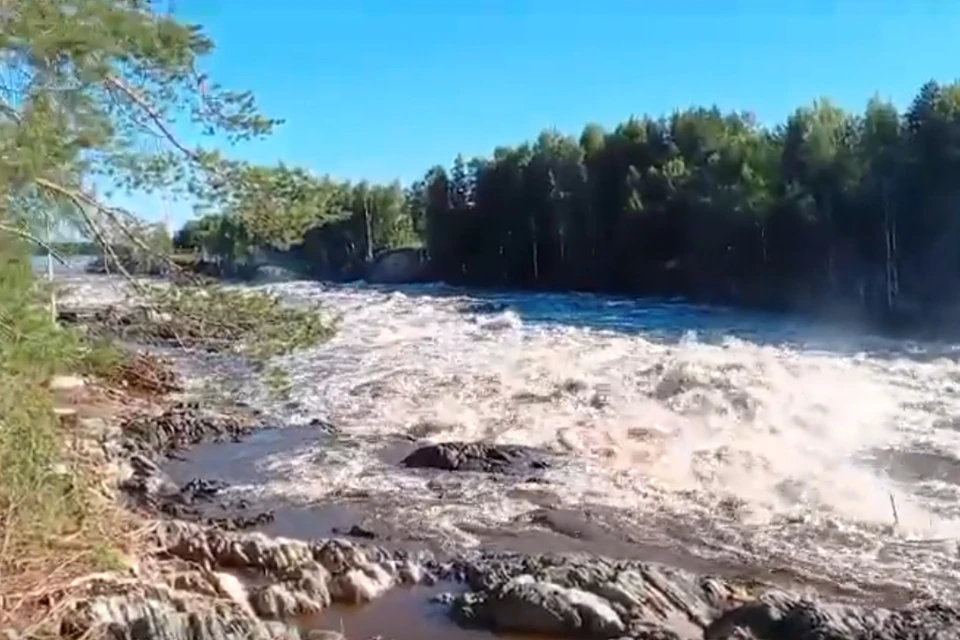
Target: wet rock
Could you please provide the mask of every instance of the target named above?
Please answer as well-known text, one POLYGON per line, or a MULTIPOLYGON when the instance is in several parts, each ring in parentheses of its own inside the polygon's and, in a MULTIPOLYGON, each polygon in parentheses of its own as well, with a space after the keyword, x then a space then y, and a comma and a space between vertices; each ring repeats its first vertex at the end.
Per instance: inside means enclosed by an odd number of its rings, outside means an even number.
POLYGON ((436 604, 448 606, 453 604, 456 599, 456 595, 450 592, 443 592, 432 597, 430 600, 431 603, 436 604))
POLYGON ((139 506, 156 514, 203 524, 222 530, 239 531, 260 527, 274 521, 274 512, 241 513, 248 505, 241 499, 215 504, 211 502, 226 486, 222 481, 195 478, 179 488, 161 471, 155 467, 151 470, 141 466, 120 483, 120 488, 139 506), (211 515, 219 512, 226 515, 211 515))
POLYGON ((609 397, 604 393, 597 392, 593 394, 590 398, 589 403, 592 408, 597 409, 603 409, 609 405, 609 397))
POLYGON ((565 637, 694 640, 940 640, 958 637, 960 610, 940 604, 925 604, 899 610, 831 603, 770 588, 760 593, 755 584, 749 590, 735 583, 718 578, 697 576, 684 570, 643 562, 621 562, 589 556, 524 556, 516 554, 478 555, 459 564, 472 590, 456 597, 449 612, 463 626, 565 637))
POLYGON ((717 605, 716 594, 706 593, 694 576, 683 572, 639 563, 618 563, 600 558, 533 556, 506 556, 490 561, 474 561, 466 566, 468 582, 476 591, 459 596, 452 610, 455 619, 464 625, 525 632, 589 638, 634 637, 626 631, 644 626, 648 634, 655 630, 677 634, 678 638, 700 638, 717 605))
POLYGON ((146 454, 169 454, 205 442, 238 441, 251 430, 251 426, 232 416, 203 411, 197 403, 180 403, 157 415, 140 415, 132 417, 121 425, 121 430, 131 449, 146 454))
POLYGON ((128 460, 129 468, 128 475, 120 480, 120 488, 142 504, 154 503, 165 498, 172 498, 180 493, 180 488, 167 477, 151 459, 143 455, 135 454, 128 460))
POLYGON ((372 540, 376 538, 377 534, 373 531, 362 526, 354 524, 350 529, 345 532, 348 536, 372 540))
POLYGON ((324 433, 332 435, 336 435, 341 433, 341 430, 334 424, 326 420, 319 418, 314 418, 309 421, 309 426, 318 429, 324 433))
POLYGON ((381 565, 371 564, 364 567, 348 570, 334 577, 331 586, 331 593, 337 601, 353 604, 363 604, 373 600, 394 585, 394 579, 381 565))
POLYGON ((501 313, 507 310, 509 306, 504 303, 492 301, 482 301, 481 300, 464 302, 457 305, 457 310, 462 313, 477 314, 486 314, 501 313))
POLYGON ((179 489, 179 494, 184 502, 189 503, 200 501, 209 500, 216 496, 228 486, 225 482, 213 479, 208 479, 196 478, 189 481, 179 489))
POLYGON ((953 608, 938 604, 926 604, 895 611, 831 604, 780 592, 772 591, 725 613, 706 628, 703 637, 707 640, 723 640, 740 637, 771 640, 944 640, 957 637, 960 627, 960 612, 953 608))
POLYGON ((473 615, 482 618, 489 627, 496 631, 601 638, 616 638, 623 634, 626 628, 619 615, 606 600, 594 594, 575 588, 565 588, 550 582, 536 580, 530 575, 521 575, 497 586, 481 602, 474 602, 473 615))
POLYGON ((412 569, 413 559, 397 557, 388 558, 386 553, 373 548, 365 549, 344 540, 328 540, 309 542, 270 537, 258 532, 229 532, 181 522, 171 522, 160 532, 161 544, 168 554, 206 566, 227 569, 248 569, 270 578, 269 585, 278 585, 283 588, 256 592, 255 608, 267 612, 297 610, 305 612, 315 606, 318 611, 333 601, 354 604, 370 601, 401 581, 411 581, 422 576, 420 569, 412 569))
POLYGON ((406 559, 405 561, 401 562, 398 571, 398 576, 401 582, 408 584, 415 584, 424 582, 424 571, 418 564, 406 559))
POLYGON ((68 634, 103 633, 115 638, 177 640, 225 640, 235 638, 300 638, 298 631, 284 622, 320 612, 334 601, 357 603, 372 599, 394 584, 391 564, 370 561, 365 551, 345 542, 327 541, 312 543, 272 538, 259 534, 230 533, 175 521, 160 529, 158 541, 167 556, 199 564, 201 570, 182 571, 168 577, 169 584, 106 577, 89 580, 83 587, 74 587, 62 630, 68 634))
POLYGON ((177 486, 156 464, 153 460, 143 455, 135 454, 127 461, 127 476, 120 480, 119 487, 140 506, 149 508, 159 512, 178 517, 199 516, 199 510, 189 508, 200 503, 209 502, 228 486, 222 481, 198 478, 191 480, 182 486, 177 486))
MULTIPOLYGON (((202 522, 207 525, 225 531, 243 531, 258 528, 275 521, 275 514, 271 511, 265 511, 249 515, 243 514, 235 514, 219 517, 194 517, 195 521, 202 522)), ((230 510, 230 504, 224 506, 225 510, 230 510)))
POLYGON ((326 605, 322 601, 291 590, 280 584, 272 584, 256 589, 250 596, 250 604, 259 616, 269 619, 282 619, 317 613, 326 605))
POLYGON ((516 474, 549 468, 548 455, 533 448, 517 445, 505 445, 471 442, 447 442, 420 447, 403 459, 401 465, 412 468, 430 468, 451 471, 467 471, 516 474))
POLYGON ((154 461, 160 456, 176 457, 177 453, 191 446, 206 442, 238 441, 250 431, 254 425, 233 415, 203 410, 197 403, 178 403, 159 414, 139 414, 123 422, 109 441, 115 445, 119 442, 120 466, 118 482, 121 489, 138 506, 158 515, 201 523, 224 530, 245 530, 262 526, 275 520, 273 512, 243 513, 246 504, 242 499, 226 500, 214 505, 214 500, 226 488, 226 484, 215 479, 195 478, 181 486, 176 486, 154 461))
POLYGON ((600 523, 594 522, 590 511, 558 508, 541 508, 524 515, 523 518, 532 524, 542 527, 571 538, 595 541, 609 541, 611 536, 600 523))
POLYGON ((271 635, 272 640, 301 640, 301 635, 299 630, 296 626, 292 626, 282 621, 267 621, 265 625, 271 635))
POLYGON ((63 637, 103 637, 134 640, 269 640, 276 636, 261 620, 250 614, 248 608, 228 598, 199 597, 196 593, 174 589, 166 585, 105 577, 89 580, 83 585, 74 585, 71 597, 64 605, 60 631, 63 637))
POLYGON ((525 391, 514 394, 511 399, 517 403, 529 404, 544 403, 548 403, 557 399, 562 396, 561 392, 558 390, 551 393, 537 393, 525 391))

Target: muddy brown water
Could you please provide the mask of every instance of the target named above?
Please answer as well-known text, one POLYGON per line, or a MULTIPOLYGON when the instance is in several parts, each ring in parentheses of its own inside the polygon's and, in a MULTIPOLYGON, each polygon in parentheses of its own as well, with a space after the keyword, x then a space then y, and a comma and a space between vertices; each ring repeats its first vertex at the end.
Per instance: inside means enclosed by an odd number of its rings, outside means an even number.
POLYGON ((463 587, 456 584, 442 582, 432 586, 398 587, 388 592, 371 603, 363 606, 334 605, 318 615, 303 619, 300 624, 303 631, 317 629, 337 631, 344 634, 347 640, 368 640, 374 638, 389 640, 552 640, 548 637, 510 634, 500 635, 487 631, 460 628, 450 621, 446 614, 445 606, 432 601, 440 593, 462 591, 463 587))
MULTIPOLYGON (((714 575, 749 583, 766 583, 788 588, 811 588, 842 600, 869 600, 891 606, 903 605, 912 595, 897 587, 880 585, 838 585, 795 566, 779 566, 772 560, 767 567, 703 558, 689 551, 683 541, 690 532, 676 531, 677 544, 668 547, 645 540, 643 532, 623 525, 614 509, 585 505, 579 509, 563 508, 548 486, 541 489, 507 489, 509 494, 529 500, 535 508, 509 525, 495 529, 464 525, 460 528, 478 538, 482 548, 492 551, 540 554, 580 552, 671 565, 697 573, 714 575)), ((363 607, 335 605, 318 616, 302 621, 305 630, 320 629, 344 632, 348 640, 492 640, 496 638, 524 639, 517 636, 499 636, 488 631, 459 629, 446 615, 445 606, 431 601, 438 593, 463 590, 463 586, 443 583, 433 586, 398 587, 363 607)), ((375 497, 356 495, 309 505, 285 506, 252 499, 247 515, 269 508, 275 519, 259 528, 270 535, 306 539, 330 537, 350 537, 351 530, 364 534, 353 539, 395 549, 426 549, 443 553, 434 541, 418 538, 415 531, 393 523, 390 514, 403 510, 404 505, 378 503, 375 497)), ((268 473, 258 466, 266 457, 328 438, 335 447, 335 436, 319 435, 315 427, 258 430, 241 443, 203 444, 179 459, 169 461, 164 467, 175 482, 182 483, 196 477, 221 480, 231 485, 255 486, 268 481, 268 473)), ((383 444, 381 459, 388 464, 396 464, 417 445, 407 440, 400 439, 383 444)))
MULTIPOLYGON (((460 524, 461 529, 480 539, 483 550, 542 554, 579 552, 676 566, 697 573, 713 575, 750 583, 764 582, 787 588, 811 588, 838 599, 866 601, 896 607, 909 601, 913 595, 896 586, 880 584, 836 584, 798 566, 782 566, 772 557, 766 566, 705 558, 691 552, 684 541, 691 531, 674 531, 676 543, 668 547, 644 538, 644 532, 623 522, 614 509, 589 505, 576 509, 562 508, 556 495, 547 486, 542 489, 507 489, 509 496, 526 498, 536 508, 516 521, 496 529, 460 524)), ((309 505, 289 506, 251 500, 249 515, 269 508, 275 519, 259 528, 267 534, 293 538, 351 537, 390 549, 424 549, 444 553, 435 541, 418 537, 417 532, 392 522, 391 514, 405 510, 405 505, 384 503, 371 496, 353 495, 309 505), (366 535, 350 536, 351 529, 366 535)), ((335 435, 319 434, 315 426, 259 430, 240 443, 201 444, 179 459, 169 461, 164 467, 175 482, 182 483, 197 477, 221 480, 231 485, 255 486, 267 482, 271 476, 257 465, 267 458, 323 439, 337 447, 335 435)), ((397 464, 418 445, 402 437, 383 443, 380 458, 388 464, 397 464)), ((673 526, 660 523, 651 524, 661 528, 673 526)), ((351 620, 361 614, 353 612, 351 620)))

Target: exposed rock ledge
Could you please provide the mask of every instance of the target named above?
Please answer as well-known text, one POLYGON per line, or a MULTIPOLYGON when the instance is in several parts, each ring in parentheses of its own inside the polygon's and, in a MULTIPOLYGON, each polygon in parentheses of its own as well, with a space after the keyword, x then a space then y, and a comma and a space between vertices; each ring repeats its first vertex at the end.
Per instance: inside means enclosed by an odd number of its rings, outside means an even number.
POLYGON ((587 638, 633 638, 641 640, 943 640, 960 637, 960 610, 937 604, 920 605, 899 611, 825 603, 812 598, 770 589, 748 588, 713 577, 697 576, 685 571, 651 563, 613 561, 594 557, 532 557, 510 556, 473 562, 469 580, 472 590, 453 599, 452 615, 462 624, 496 630, 587 638))
POLYGON ((90 633, 118 638, 180 640, 209 640, 299 637, 299 631, 291 622, 327 608, 333 602, 364 603, 397 585, 415 583, 429 579, 421 567, 429 564, 429 558, 409 558, 374 548, 364 549, 345 541, 331 540, 307 542, 269 537, 259 533, 231 533, 189 523, 171 522, 158 528, 159 557, 165 559, 150 580, 104 574, 84 579, 67 590, 61 632, 72 637, 90 633))
POLYGON ((941 605, 922 605, 898 611, 830 604, 774 590, 753 589, 659 565, 580 556, 561 557, 477 554, 439 565, 426 553, 415 556, 337 540, 303 541, 273 538, 257 533, 226 532, 198 525, 175 522, 162 525, 157 536, 163 562, 152 579, 98 575, 73 586, 66 604, 62 632, 76 638, 82 633, 106 634, 115 638, 177 640, 300 638, 295 621, 337 602, 363 603, 398 585, 449 580, 465 581, 471 591, 446 596, 452 617, 462 625, 554 637, 686 640, 943 640, 960 637, 960 611, 941 605))

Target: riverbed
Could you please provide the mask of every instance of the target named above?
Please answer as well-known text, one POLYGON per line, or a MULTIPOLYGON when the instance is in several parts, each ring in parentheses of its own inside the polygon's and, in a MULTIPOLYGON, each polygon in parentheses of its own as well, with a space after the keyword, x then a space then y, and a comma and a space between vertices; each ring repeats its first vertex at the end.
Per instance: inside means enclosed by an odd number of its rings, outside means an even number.
MULTIPOLYGON (((297 281, 264 285, 296 303, 318 303, 341 320, 339 332, 329 343, 276 360, 293 382, 289 396, 280 400, 239 364, 183 353, 178 360, 198 390, 216 381, 268 416, 274 427, 238 444, 203 446, 169 470, 177 480, 200 475, 227 481, 233 494, 277 511, 272 533, 311 538, 346 531, 355 525, 387 544, 457 550, 480 546, 530 551, 579 550, 683 564, 703 571, 752 573, 871 600, 904 599, 930 592, 954 601, 960 592, 960 366, 954 345, 909 343, 767 315, 667 301, 643 301, 587 295, 480 293, 432 285, 394 289, 297 281), (550 467, 532 476, 441 472, 403 467, 399 460, 419 445, 447 441, 475 441, 529 446, 551 455, 550 467)), ((103 277, 68 276, 73 295, 86 301, 123 299, 120 282, 103 277)))

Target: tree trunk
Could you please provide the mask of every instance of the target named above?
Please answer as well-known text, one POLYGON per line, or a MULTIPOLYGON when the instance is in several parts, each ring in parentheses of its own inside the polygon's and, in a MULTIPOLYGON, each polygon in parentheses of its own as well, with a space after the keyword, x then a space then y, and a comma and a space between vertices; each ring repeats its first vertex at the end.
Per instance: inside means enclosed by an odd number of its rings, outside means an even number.
POLYGON ((836 264, 832 212, 832 202, 828 197, 825 204, 827 227, 827 275, 829 286, 830 296, 836 295, 837 288, 836 277, 836 264))
POLYGON ((890 210, 887 184, 885 180, 881 186, 882 196, 882 204, 884 219, 884 228, 886 257, 885 261, 886 283, 886 292, 887 312, 894 311, 899 289, 898 271, 896 265, 896 225, 890 210))
POLYGON ((535 221, 531 217, 530 224, 531 228, 532 256, 532 262, 534 282, 539 284, 539 262, 538 247, 537 230, 535 221))
POLYGON ((373 256, 372 224, 369 209, 369 200, 365 195, 363 204, 364 208, 365 240, 365 258, 368 263, 372 262, 373 256))
POLYGON ((53 257, 50 247, 52 246, 52 225, 49 213, 46 217, 46 230, 47 256, 46 260, 47 264, 47 276, 50 287, 50 307, 51 319, 54 324, 58 322, 58 317, 56 295, 53 285, 54 276, 53 257))

